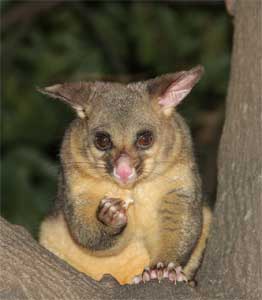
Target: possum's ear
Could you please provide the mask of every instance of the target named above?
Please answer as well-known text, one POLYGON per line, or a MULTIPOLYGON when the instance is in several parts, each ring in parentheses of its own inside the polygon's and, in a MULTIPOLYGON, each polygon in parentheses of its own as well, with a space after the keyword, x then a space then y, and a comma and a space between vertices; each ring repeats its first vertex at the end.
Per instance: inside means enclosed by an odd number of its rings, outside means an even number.
POLYGON ((68 104, 75 110, 80 118, 85 118, 86 116, 86 105, 91 91, 90 84, 89 82, 78 82, 74 83, 70 83, 58 84, 43 88, 37 88, 38 91, 51 97, 57 99, 59 99, 68 104))
POLYGON ((166 115, 170 115, 175 107, 189 94, 191 90, 194 86, 200 79, 204 72, 204 68, 202 66, 198 66, 188 71, 183 71, 171 74, 167 74, 148 81, 147 89, 151 98, 154 99, 154 103, 156 103, 164 113, 166 115))

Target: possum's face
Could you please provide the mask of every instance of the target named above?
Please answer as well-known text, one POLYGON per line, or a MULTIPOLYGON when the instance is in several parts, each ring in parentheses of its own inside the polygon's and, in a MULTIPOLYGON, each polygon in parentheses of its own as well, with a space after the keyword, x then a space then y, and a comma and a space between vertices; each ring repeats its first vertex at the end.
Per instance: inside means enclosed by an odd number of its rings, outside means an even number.
POLYGON ((127 187, 150 175, 164 159, 164 153, 167 153, 173 141, 174 134, 171 130, 168 135, 169 128, 168 123, 158 111, 151 105, 149 96, 143 90, 139 90, 132 86, 113 84, 104 84, 98 88, 95 97, 92 101, 92 108, 90 111, 86 129, 86 152, 87 158, 95 168, 97 165, 97 172, 104 176, 109 177, 120 185, 127 187))
POLYGON ((166 169, 174 162, 175 156, 181 144, 181 130, 173 112, 174 108, 190 91, 194 85, 199 79, 203 71, 200 66, 189 71, 166 75, 149 81, 129 84, 129 85, 99 82, 91 83, 58 85, 46 88, 43 92, 70 103, 76 110, 79 116, 83 121, 81 128, 81 139, 78 140, 83 160, 87 162, 87 171, 98 177, 115 181, 119 185, 127 188, 142 180, 162 175, 166 169))

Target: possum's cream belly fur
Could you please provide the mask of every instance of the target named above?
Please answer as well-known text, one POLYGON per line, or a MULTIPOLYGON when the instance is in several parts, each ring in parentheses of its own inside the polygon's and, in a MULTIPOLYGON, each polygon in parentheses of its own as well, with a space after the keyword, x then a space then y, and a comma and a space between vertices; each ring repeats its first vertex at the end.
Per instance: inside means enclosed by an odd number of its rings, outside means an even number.
POLYGON ((103 257, 92 256, 87 250, 79 246, 73 241, 63 218, 62 215, 55 218, 50 218, 43 222, 41 226, 40 237, 40 243, 49 250, 70 264, 78 270, 88 275, 97 280, 100 280, 104 274, 112 274, 119 282, 121 284, 131 283, 134 276, 141 274, 144 268, 149 265, 149 255, 142 242, 143 241, 131 241, 129 245, 118 255, 103 257))

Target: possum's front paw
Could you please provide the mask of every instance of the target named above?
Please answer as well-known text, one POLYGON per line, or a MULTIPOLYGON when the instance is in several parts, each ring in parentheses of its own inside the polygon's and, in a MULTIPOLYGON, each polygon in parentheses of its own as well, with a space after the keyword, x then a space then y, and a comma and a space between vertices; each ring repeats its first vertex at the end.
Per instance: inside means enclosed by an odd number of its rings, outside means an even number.
POLYGON ((176 284, 177 280, 178 282, 182 281, 187 282, 187 278, 186 277, 182 271, 182 269, 180 266, 176 267, 175 266, 172 262, 166 265, 160 262, 155 266, 151 268, 145 268, 142 274, 134 277, 133 282, 135 284, 137 284, 141 282, 146 282, 151 280, 158 279, 159 282, 163 279, 167 278, 168 279, 176 284))
POLYGON ((114 227, 117 228, 123 228, 127 223, 127 217, 126 213, 125 202, 122 200, 118 198, 104 198, 106 199, 102 199, 98 208, 97 216, 99 221, 108 226, 114 227))

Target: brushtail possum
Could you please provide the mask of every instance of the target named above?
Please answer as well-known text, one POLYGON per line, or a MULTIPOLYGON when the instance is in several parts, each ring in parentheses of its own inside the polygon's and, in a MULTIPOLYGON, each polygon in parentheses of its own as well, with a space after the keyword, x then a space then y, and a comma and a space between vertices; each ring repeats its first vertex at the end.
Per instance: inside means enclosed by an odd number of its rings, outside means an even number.
POLYGON ((177 105, 184 99, 199 80, 203 72, 203 67, 198 66, 190 70, 169 74, 145 81, 126 84, 107 82, 85 82, 58 84, 39 90, 43 93, 66 102, 76 111, 77 117, 71 124, 65 133, 60 153, 61 161, 61 169, 58 187, 58 194, 51 214, 45 218, 40 229, 40 243, 52 252, 76 268, 97 280, 101 279, 104 274, 111 274, 122 284, 166 278, 174 282, 191 280, 199 266, 205 247, 211 215, 209 209, 203 205, 200 178, 194 157, 189 129, 183 119, 176 111, 177 105))

